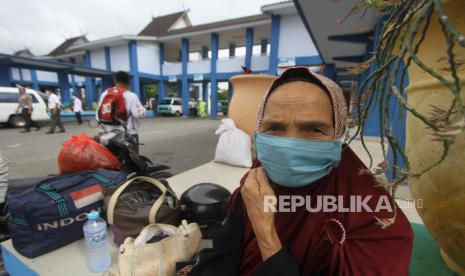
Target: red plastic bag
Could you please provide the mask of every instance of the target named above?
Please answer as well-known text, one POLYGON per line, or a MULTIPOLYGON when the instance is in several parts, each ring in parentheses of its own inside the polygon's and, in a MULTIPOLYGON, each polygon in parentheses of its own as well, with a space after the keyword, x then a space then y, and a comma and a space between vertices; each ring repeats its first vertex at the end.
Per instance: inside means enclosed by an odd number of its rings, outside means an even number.
POLYGON ((59 169, 62 174, 82 171, 95 170, 100 168, 107 169, 118 170, 120 167, 120 163, 116 156, 115 156, 104 146, 95 141, 95 140, 84 133, 80 133, 79 135, 73 136, 63 143, 63 146, 58 156, 58 163, 59 169))

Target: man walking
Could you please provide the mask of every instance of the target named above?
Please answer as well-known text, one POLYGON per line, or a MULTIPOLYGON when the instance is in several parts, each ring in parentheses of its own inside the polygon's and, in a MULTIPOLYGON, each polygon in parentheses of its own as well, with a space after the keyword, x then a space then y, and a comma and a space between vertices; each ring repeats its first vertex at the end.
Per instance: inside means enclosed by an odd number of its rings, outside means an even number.
POLYGON ((52 116, 52 120, 51 125, 49 131, 45 133, 48 134, 53 134, 55 131, 57 125, 60 129, 60 132, 65 132, 65 128, 63 126, 61 122, 60 116, 61 108, 61 102, 58 96, 50 89, 47 90, 48 98, 48 108, 52 116))
POLYGON ((32 97, 27 93, 26 88, 23 87, 19 85, 17 85, 19 92, 20 95, 18 101, 18 106, 16 110, 16 114, 17 113, 21 112, 25 121, 25 129, 20 132, 25 133, 32 131, 30 130, 31 126, 35 127, 37 131, 39 131, 41 127, 35 122, 32 119, 33 106, 32 103, 32 97))
POLYGON ((80 99, 75 95, 72 96, 73 104, 73 110, 75 114, 75 116, 77 120, 79 125, 83 124, 82 123, 81 113, 82 111, 82 103, 80 99))

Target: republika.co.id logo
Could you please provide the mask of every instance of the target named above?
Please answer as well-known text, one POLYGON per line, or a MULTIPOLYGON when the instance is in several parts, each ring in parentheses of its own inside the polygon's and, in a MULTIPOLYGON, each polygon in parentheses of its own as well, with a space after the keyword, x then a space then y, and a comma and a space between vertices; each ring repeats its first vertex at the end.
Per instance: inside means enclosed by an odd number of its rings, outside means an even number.
MULTIPOLYGON (((293 195, 281 195, 277 196, 264 196, 264 212, 296 212, 297 209, 303 207, 309 212, 313 213, 322 212, 351 212, 358 213, 362 212, 377 213, 382 211, 393 212, 394 209, 392 205, 391 198, 386 195, 382 195, 374 199, 372 195, 363 196, 359 195, 344 196, 340 195, 336 196, 332 195, 321 195, 313 197, 309 196, 293 195)), ((422 200, 418 200, 414 202, 407 201, 402 203, 404 208, 408 208, 413 207, 422 208, 422 200)))

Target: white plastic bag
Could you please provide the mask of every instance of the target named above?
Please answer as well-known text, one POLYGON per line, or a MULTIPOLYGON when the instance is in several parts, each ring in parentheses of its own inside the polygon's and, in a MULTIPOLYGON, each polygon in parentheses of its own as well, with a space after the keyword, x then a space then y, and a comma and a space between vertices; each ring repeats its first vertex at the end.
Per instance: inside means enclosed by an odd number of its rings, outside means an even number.
POLYGON ((215 132, 216 135, 220 135, 219 141, 216 148, 215 157, 214 161, 241 167, 245 167, 250 168, 252 165, 251 144, 251 140, 248 134, 241 130, 236 127, 234 121, 231 119, 223 119, 221 124, 215 132))

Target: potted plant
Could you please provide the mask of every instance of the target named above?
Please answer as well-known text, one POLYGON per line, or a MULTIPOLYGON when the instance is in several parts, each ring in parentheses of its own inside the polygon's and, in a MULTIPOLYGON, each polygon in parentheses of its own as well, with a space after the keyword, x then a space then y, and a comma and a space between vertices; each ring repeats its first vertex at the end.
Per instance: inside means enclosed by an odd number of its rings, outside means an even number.
MULTIPOLYGON (((385 160, 388 160, 385 145, 389 144, 393 157, 392 181, 384 184, 394 194, 398 185, 408 181, 412 197, 416 199, 422 199, 423 207, 416 209, 431 234, 441 247, 441 254, 449 267, 461 275, 465 275, 465 178, 462 174, 465 167, 465 78, 465 0, 460 0, 359 0, 349 14, 361 9, 378 8, 385 20, 381 32, 378 45, 370 60, 353 69, 354 73, 361 73, 371 66, 375 66, 364 79, 359 88, 358 98, 355 102, 354 117, 358 123, 357 132, 364 144, 363 130, 370 111, 374 110, 379 113, 380 136, 385 160), (392 97, 396 97, 399 107, 407 112, 406 131, 406 149, 402 148, 400 142, 391 131, 392 116, 389 104, 392 97), (410 82, 407 87, 407 76, 410 82)), ((372 171, 376 173, 384 173, 389 165, 385 161, 372 171)), ((390 220, 378 221, 384 227, 388 227, 395 217, 390 220)))

